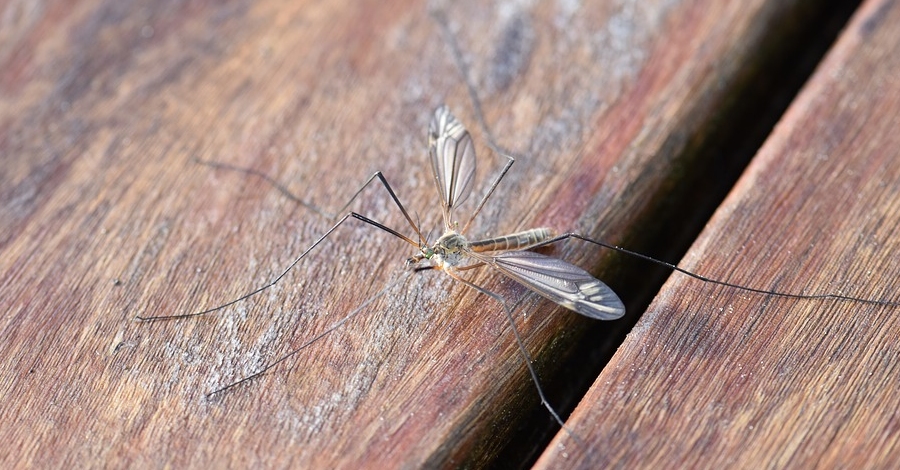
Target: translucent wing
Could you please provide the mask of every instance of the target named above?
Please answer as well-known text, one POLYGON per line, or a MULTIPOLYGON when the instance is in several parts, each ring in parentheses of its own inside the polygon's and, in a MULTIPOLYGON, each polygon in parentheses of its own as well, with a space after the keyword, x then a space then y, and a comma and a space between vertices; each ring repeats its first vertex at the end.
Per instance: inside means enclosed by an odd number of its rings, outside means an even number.
POLYGON ((601 320, 610 320, 619 318, 625 314, 625 307, 615 293, 606 285, 582 269, 559 259, 528 251, 513 251, 492 256, 490 264, 511 278, 521 283, 537 293, 565 307, 588 317, 601 320))
POLYGON ((449 110, 446 106, 440 106, 435 112, 429 127, 429 149, 434 175, 438 190, 442 198, 445 222, 449 228, 451 223, 452 209, 465 200, 469 193, 475 176, 476 162, 475 152, 471 137, 463 125, 449 110))

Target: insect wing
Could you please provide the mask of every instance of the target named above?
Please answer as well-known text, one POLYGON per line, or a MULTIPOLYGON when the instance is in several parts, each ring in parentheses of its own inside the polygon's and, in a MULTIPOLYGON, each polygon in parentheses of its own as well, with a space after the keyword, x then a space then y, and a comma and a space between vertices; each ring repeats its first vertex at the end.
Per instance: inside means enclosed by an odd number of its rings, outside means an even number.
POLYGON ((465 200, 469 193, 475 176, 476 160, 474 146, 470 135, 460 121, 450 112, 448 107, 442 106, 436 110, 429 126, 429 152, 435 179, 444 207, 445 222, 450 223, 450 213, 455 206, 465 200))
POLYGON ((506 275, 528 287, 537 293, 563 306, 588 317, 601 320, 611 320, 619 318, 625 314, 625 308, 618 296, 606 285, 582 269, 559 259, 528 251, 512 251, 493 256, 491 264, 506 275))

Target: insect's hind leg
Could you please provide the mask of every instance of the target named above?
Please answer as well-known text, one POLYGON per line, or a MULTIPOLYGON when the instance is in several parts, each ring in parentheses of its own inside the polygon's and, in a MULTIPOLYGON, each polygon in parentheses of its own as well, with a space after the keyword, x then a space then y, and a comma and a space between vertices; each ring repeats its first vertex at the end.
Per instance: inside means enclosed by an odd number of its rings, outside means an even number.
POLYGON ((568 428, 563 420, 548 401, 541 386, 539 378, 533 366, 533 360, 525 347, 524 342, 515 325, 514 316, 504 298, 498 294, 488 290, 469 281, 461 277, 449 270, 444 271, 454 279, 479 292, 492 298, 500 304, 508 320, 519 350, 525 362, 527 368, 538 393, 541 403, 561 428, 565 430, 572 438, 582 444, 581 439, 568 428))
POLYGON ((870 299, 831 293, 803 294, 784 292, 747 286, 708 277, 682 268, 675 264, 670 263, 630 250, 594 239, 574 232, 562 234, 531 247, 535 248, 552 244, 572 238, 580 240, 662 266, 703 282, 760 294, 786 298, 810 300, 830 300, 860 302, 866 304, 894 307, 900 306, 900 302, 877 299, 870 299))

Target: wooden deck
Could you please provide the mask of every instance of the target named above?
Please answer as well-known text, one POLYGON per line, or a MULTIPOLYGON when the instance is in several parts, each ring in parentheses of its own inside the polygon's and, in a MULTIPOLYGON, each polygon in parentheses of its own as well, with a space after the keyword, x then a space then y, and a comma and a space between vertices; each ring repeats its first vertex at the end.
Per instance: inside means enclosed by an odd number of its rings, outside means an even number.
MULTIPOLYGON (((378 169, 432 240, 439 235, 440 212, 425 151, 425 130, 434 108, 446 102, 472 131, 480 154, 474 201, 504 164, 487 146, 448 42, 422 2, 283 1, 187 3, 88 1, 0 4, 0 416, 0 467, 239 467, 314 468, 519 467, 535 462, 539 468, 811 467, 886 468, 899 459, 900 306, 790 299, 719 287, 674 274, 647 308, 665 275, 646 263, 571 240, 548 252, 590 270, 619 292, 630 311, 622 321, 592 323, 487 270, 466 272, 469 279, 506 298, 555 408, 580 403, 555 439, 500 305, 436 271, 410 274, 403 264, 416 248, 364 224, 348 221, 271 290, 220 312, 196 319, 141 324, 134 316, 188 313, 223 303, 271 280, 334 223, 332 219, 290 199, 259 177, 197 164, 198 157, 269 174, 310 205, 334 212, 378 169), (211 399, 205 393, 255 372, 361 307, 361 314, 265 376, 211 399)), ((900 6, 884 0, 823 10, 818 1, 683 2, 508 3, 454 2, 445 19, 463 53, 494 137, 521 156, 470 230, 472 237, 542 226, 583 234, 671 260, 693 243, 680 265, 708 277, 779 292, 826 293, 898 301, 900 184, 900 6)), ((412 236, 386 192, 373 184, 349 208, 412 236)))

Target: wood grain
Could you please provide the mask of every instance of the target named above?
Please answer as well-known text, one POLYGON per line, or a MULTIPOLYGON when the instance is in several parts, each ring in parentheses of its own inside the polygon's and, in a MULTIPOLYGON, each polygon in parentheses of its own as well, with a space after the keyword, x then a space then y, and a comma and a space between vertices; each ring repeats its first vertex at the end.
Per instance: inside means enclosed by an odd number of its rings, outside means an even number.
MULTIPOLYGON (((713 287, 676 275, 672 277, 571 418, 570 425, 591 447, 577 446, 566 436, 559 436, 540 461, 537 468, 659 468, 676 466, 688 468, 893 468, 900 451, 897 429, 900 400, 897 384, 900 359, 898 308, 839 301, 800 301, 713 287)), ((830 292, 897 302, 897 272, 900 160, 900 82, 896 79, 900 63, 900 32, 894 27, 900 19, 900 6, 888 1, 872 0, 864 4, 685 259, 685 266, 736 283, 804 293, 830 292)))
MULTIPOLYGON (((424 131, 434 107, 446 101, 474 132, 478 128, 465 88, 445 41, 421 2, 280 1, 174 2, 84 0, 5 3, 0 14, 0 228, 0 352, 2 356, 0 462, 3 467, 243 467, 342 468, 488 465, 516 438, 513 430, 536 404, 535 392, 499 306, 436 272, 408 276, 402 262, 415 251, 385 233, 348 222, 276 287, 216 315, 196 320, 147 324, 134 321, 136 315, 185 313, 219 304, 269 281, 333 222, 287 199, 261 179, 192 163, 194 158, 223 162, 271 174, 311 204, 335 211, 368 176, 381 169, 426 230, 438 226, 437 199, 424 155, 424 131), (373 298, 361 315, 273 373, 211 401, 204 393, 254 372, 373 298)), ((631 4, 536 3, 533 7, 454 2, 447 19, 468 61, 494 136, 522 155, 470 232, 479 236, 542 225, 573 230, 639 249, 697 170, 696 154, 751 84, 765 75, 759 59, 777 54, 764 46, 788 24, 800 24, 811 2, 698 0, 631 4)), ((553 389, 558 366, 590 323, 487 271, 470 278, 515 303, 517 323, 548 389, 553 389)), ((859 242, 870 249, 870 260, 845 261, 847 279, 827 285, 859 287, 871 277, 848 267, 880 267, 890 239, 874 225, 859 242)), ((618 289, 614 258, 570 242, 552 252, 597 273, 618 289)), ((350 208, 407 233, 411 232, 382 190, 373 186, 350 208)), ((478 188, 483 188, 503 163, 482 145, 478 188)), ((775 284, 751 269, 749 279, 766 286, 775 284)), ((716 261, 703 261, 704 272, 719 273, 716 261)), ((803 271, 790 279, 820 280, 803 271)), ((724 318, 743 322, 752 314, 724 318)))

